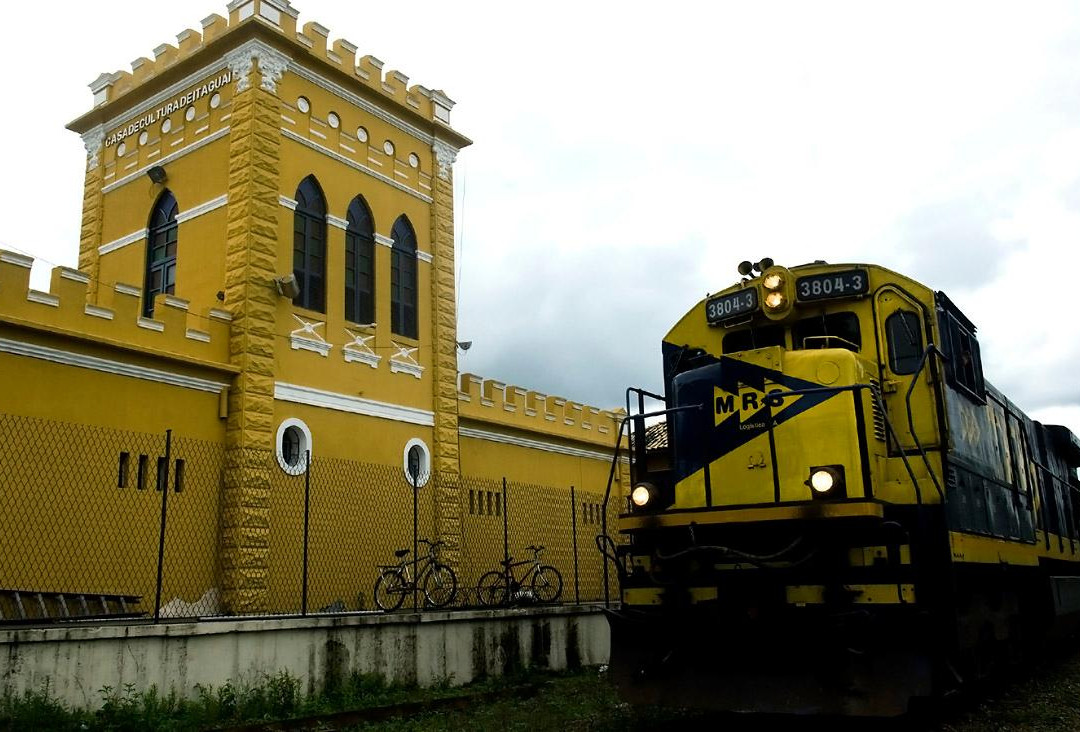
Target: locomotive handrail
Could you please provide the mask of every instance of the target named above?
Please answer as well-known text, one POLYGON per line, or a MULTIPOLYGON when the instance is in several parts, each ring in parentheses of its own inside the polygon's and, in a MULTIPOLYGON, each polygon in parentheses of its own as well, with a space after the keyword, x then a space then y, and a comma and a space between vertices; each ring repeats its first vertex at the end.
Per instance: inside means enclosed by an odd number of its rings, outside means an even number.
MULTIPOLYGON (((949 360, 947 356, 937 348, 935 344, 929 343, 923 353, 917 369, 912 376, 905 398, 905 404, 909 429, 920 455, 943 504, 945 500, 944 492, 937 477, 934 472, 915 429, 911 406, 911 397, 915 386, 929 356, 936 355, 945 361, 949 360)), ((902 454, 904 450, 897 438, 897 446, 902 454)))
MULTIPOLYGON (((700 409, 705 405, 697 404, 670 408, 653 412, 625 416, 621 421, 616 437, 616 443, 604 497, 601 519, 602 536, 608 536, 607 525, 607 509, 616 466, 620 458, 621 440, 624 431, 631 419, 642 419, 665 415, 678 412, 700 409)), ((609 575, 608 570, 608 563, 606 560, 603 565, 605 605, 606 608, 610 603, 608 584, 609 575)))

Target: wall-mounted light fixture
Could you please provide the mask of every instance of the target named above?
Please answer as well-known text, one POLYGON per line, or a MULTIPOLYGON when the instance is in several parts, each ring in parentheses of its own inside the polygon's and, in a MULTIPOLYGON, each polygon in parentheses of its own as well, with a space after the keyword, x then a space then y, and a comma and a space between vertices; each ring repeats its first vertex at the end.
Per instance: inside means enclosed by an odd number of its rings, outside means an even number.
POLYGON ((472 341, 457 341, 457 348, 464 352, 469 350, 472 346, 472 341))
POLYGON ((281 296, 291 300, 295 299, 300 293, 300 286, 294 274, 288 274, 276 278, 275 282, 278 292, 281 296))
POLYGON ((146 172, 147 175, 154 184, 163 184, 167 179, 167 175, 163 166, 159 165, 156 165, 149 168, 146 172))

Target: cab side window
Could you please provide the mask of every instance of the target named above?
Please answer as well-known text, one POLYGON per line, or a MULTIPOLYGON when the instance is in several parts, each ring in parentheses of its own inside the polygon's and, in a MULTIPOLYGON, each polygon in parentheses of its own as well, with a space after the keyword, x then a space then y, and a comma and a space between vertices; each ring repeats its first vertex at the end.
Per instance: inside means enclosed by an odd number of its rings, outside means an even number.
POLYGON ((943 293, 939 292, 937 296, 943 351, 948 359, 946 373, 948 383, 973 401, 981 404, 985 404, 985 386, 979 346, 976 336, 976 328, 943 293))
POLYGON ((886 339, 888 344, 889 364, 892 371, 897 374, 911 374, 917 371, 923 352, 923 342, 920 318, 914 311, 898 310, 890 315, 885 322, 886 339))

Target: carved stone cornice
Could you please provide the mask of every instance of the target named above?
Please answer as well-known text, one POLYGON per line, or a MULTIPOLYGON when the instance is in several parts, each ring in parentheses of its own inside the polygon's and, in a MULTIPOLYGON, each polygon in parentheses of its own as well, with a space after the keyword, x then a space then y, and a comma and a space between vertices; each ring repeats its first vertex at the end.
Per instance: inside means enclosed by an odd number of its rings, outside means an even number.
POLYGON ((452 166, 456 159, 458 149, 436 138, 431 145, 436 156, 439 177, 444 180, 449 180, 452 172, 452 166))
POLYGON ((261 79, 260 86, 263 90, 276 94, 276 85, 288 68, 289 58, 284 54, 258 40, 250 40, 226 55, 226 60, 236 84, 236 91, 241 92, 250 87, 250 76, 257 61, 261 79))
POLYGON ((104 125, 98 125, 85 133, 81 136, 87 153, 87 170, 95 169, 99 163, 99 157, 104 141, 104 125))

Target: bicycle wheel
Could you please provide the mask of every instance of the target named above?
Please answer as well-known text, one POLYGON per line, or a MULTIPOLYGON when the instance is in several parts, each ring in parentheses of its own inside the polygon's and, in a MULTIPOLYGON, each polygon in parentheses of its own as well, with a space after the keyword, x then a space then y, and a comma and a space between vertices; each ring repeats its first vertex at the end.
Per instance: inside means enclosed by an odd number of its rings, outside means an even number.
POLYGON ((478 584, 478 597, 480 605, 489 606, 497 606, 508 602, 508 589, 505 574, 497 571, 490 571, 482 576, 478 584))
POLYGON ((398 609, 405 600, 406 581, 400 569, 389 569, 382 572, 375 582, 373 594, 376 605, 382 610, 388 612, 398 609))
POLYGON ((532 580, 532 588, 534 596, 538 602, 547 603, 555 602, 561 594, 563 581, 561 575, 555 567, 548 565, 541 565, 536 571, 532 580))
POLYGON ((456 593, 457 581, 455 573, 449 566, 440 564, 433 564, 424 581, 424 593, 427 604, 435 608, 443 608, 452 602, 456 593))

